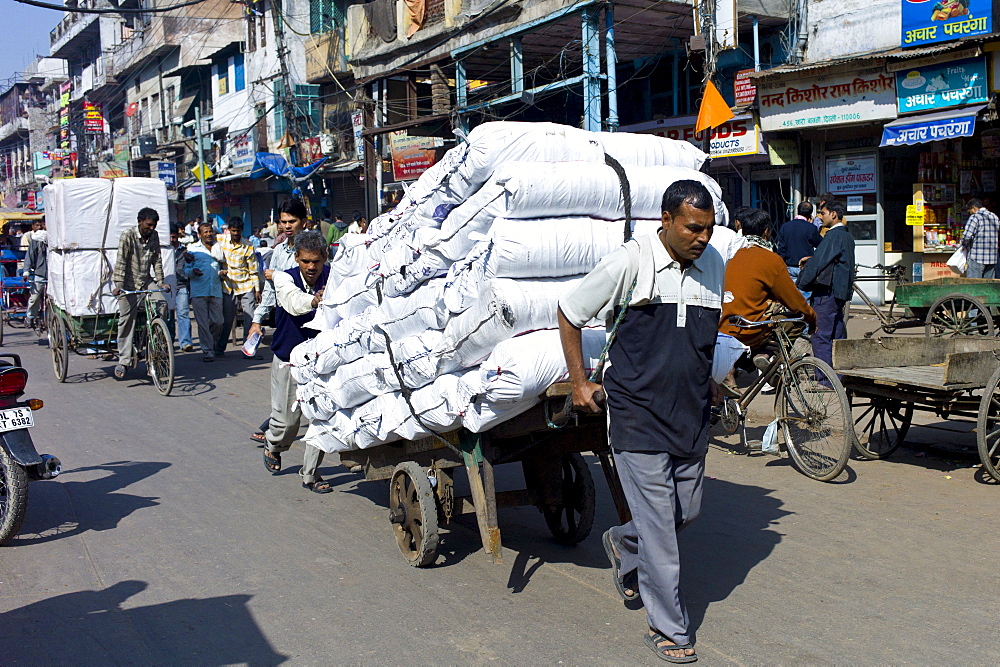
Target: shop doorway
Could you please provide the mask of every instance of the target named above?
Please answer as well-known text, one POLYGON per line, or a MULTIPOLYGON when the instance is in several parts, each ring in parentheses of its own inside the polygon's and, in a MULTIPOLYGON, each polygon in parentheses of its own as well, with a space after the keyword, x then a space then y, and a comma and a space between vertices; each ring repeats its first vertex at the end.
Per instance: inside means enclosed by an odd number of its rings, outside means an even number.
POLYGON ((768 212, 771 216, 775 234, 783 223, 791 218, 790 213, 794 196, 791 170, 787 169, 756 171, 751 173, 751 206, 768 212))

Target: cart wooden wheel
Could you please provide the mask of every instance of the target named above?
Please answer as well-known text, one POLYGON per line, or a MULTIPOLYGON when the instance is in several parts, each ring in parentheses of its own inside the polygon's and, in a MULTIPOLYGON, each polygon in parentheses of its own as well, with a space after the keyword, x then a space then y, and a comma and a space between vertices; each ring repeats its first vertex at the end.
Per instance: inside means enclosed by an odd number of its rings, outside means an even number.
POLYGON ((407 461, 397 465, 390 480, 389 497, 389 508, 390 518, 398 546, 403 556, 411 566, 422 567, 432 564, 436 558, 439 541, 437 517, 438 513, 434 493, 426 473, 418 464, 407 461))
POLYGON ((595 514, 596 498, 595 488, 592 476, 585 460, 579 453, 562 455, 561 468, 561 503, 555 506, 545 506, 541 508, 548 528, 559 543, 571 545, 584 541, 591 531, 595 514))
POLYGON ((904 440, 912 421, 913 411, 913 404, 894 399, 851 394, 850 401, 853 416, 855 437, 854 448, 861 457, 871 460, 878 460, 886 458, 896 451, 904 440))
POLYGON ((1000 367, 993 374, 984 389, 981 400, 977 425, 977 442, 979 454, 983 468, 996 480, 1000 482, 1000 386, 1000 367))
POLYGON ((929 310, 925 322, 925 335, 929 337, 949 337, 957 335, 969 335, 994 336, 996 332, 991 311, 976 297, 963 294, 950 294, 939 298, 929 310))
POLYGON ((60 382, 64 382, 68 372, 69 350, 69 339, 67 329, 64 321, 58 316, 53 316, 49 330, 49 342, 50 350, 52 355, 53 367, 56 379, 60 382))

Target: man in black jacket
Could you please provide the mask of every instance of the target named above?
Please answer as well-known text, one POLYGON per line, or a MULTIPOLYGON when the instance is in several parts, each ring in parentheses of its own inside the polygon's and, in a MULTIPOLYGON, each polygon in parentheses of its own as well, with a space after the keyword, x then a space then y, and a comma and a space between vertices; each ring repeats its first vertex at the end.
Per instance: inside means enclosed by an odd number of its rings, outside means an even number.
MULTIPOLYGON (((822 238, 812 222, 813 206, 809 201, 801 201, 797 208, 797 216, 780 227, 777 240, 777 252, 782 258, 793 281, 797 280, 800 272, 800 263, 803 258, 811 257, 816 249, 820 244, 822 238)), ((807 291, 803 291, 804 296, 808 299, 810 295, 807 291)))
POLYGON ((855 242, 844 221, 846 210, 841 202, 831 200, 826 202, 820 212, 823 226, 828 229, 813 257, 807 260, 799 276, 799 288, 812 290, 812 303, 817 319, 816 331, 812 338, 813 355, 832 366, 832 340, 846 338, 846 326, 843 309, 852 296, 855 273, 855 242))

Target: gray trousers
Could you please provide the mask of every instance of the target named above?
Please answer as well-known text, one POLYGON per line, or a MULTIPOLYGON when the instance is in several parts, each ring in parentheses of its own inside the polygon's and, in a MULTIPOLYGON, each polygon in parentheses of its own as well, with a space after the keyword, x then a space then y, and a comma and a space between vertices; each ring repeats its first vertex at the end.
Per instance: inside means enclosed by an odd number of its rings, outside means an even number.
POLYGON ((204 355, 214 356, 215 345, 221 331, 223 315, 221 299, 213 296, 197 296, 190 299, 197 324, 200 349, 204 355))
POLYGON ((622 576, 638 568, 638 583, 650 626, 678 645, 690 642, 689 620, 680 588, 680 561, 676 534, 697 517, 701 504, 705 457, 679 458, 664 452, 628 452, 615 450, 613 455, 632 516, 631 522, 611 529, 611 538, 622 560, 621 571, 622 576))
POLYGON ((223 320, 221 332, 217 339, 215 347, 215 354, 223 354, 227 347, 233 324, 238 314, 242 314, 243 340, 247 338, 256 304, 253 291, 240 295, 224 293, 222 298, 223 320))
MULTIPOLYGON (((119 318, 118 322, 117 343, 119 358, 118 364, 129 368, 133 363, 135 324, 141 309, 141 300, 144 295, 133 294, 131 295, 119 295, 118 300, 119 318)), ((161 318, 165 313, 166 303, 160 293, 150 295, 161 318)))
MULTIPOLYGON (((288 451, 297 437, 302 414, 296 398, 297 383, 291 376, 289 367, 284 365, 278 358, 274 356, 271 369, 271 412, 268 429, 265 435, 267 442, 267 449, 274 454, 288 451)), ((320 479, 317 470, 324 457, 323 451, 311 445, 304 445, 304 459, 300 473, 303 483, 312 483, 320 479)))
POLYGON ((41 304, 42 296, 46 289, 47 279, 37 277, 32 279, 30 290, 30 294, 27 307, 27 320, 32 323, 38 316, 38 312, 41 304))

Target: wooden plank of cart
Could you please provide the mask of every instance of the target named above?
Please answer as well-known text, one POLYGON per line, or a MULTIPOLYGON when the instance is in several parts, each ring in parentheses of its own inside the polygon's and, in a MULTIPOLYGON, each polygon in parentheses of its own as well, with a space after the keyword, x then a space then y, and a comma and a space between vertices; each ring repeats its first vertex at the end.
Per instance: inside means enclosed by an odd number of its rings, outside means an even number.
POLYGON ((979 454, 984 471, 1000 482, 1000 339, 977 336, 955 336, 948 338, 886 337, 875 339, 835 340, 833 351, 833 366, 840 376, 851 401, 857 451, 867 459, 882 459, 891 455, 905 439, 915 411, 931 413, 944 420, 974 422, 979 454))
POLYGON ((483 548, 496 564, 501 562, 501 539, 496 510, 503 507, 537 506, 556 540, 564 544, 578 544, 590 534, 595 513, 596 497, 593 479, 581 452, 593 452, 601 464, 621 521, 626 522, 630 516, 608 445, 605 415, 575 415, 565 412, 568 383, 558 383, 547 390, 540 405, 479 435, 465 430, 444 434, 444 442, 436 437, 390 443, 371 448, 340 453, 342 466, 364 473, 366 480, 389 480, 389 518, 401 553, 410 565, 420 567, 432 564, 437 556, 439 523, 461 514, 475 513, 483 548), (519 490, 496 492, 494 481, 494 467, 508 463, 521 463, 526 487, 519 490), (453 471, 464 467, 471 491, 470 496, 455 496, 453 471))

